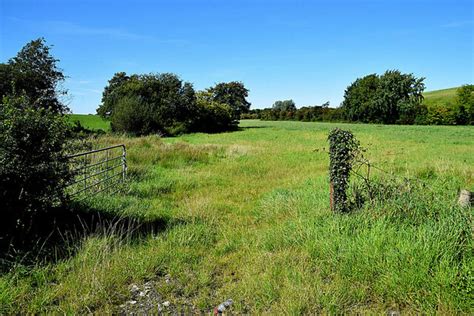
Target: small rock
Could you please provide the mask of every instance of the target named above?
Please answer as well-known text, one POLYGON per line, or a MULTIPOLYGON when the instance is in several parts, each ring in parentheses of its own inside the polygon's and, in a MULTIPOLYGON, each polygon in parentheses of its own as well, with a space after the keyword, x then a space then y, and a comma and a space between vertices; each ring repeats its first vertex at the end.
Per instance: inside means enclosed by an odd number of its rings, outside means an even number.
POLYGON ((229 299, 227 300, 219 305, 219 306, 214 309, 214 315, 221 314, 229 307, 233 304, 233 300, 231 299, 229 299))
POLYGON ((170 306, 170 302, 168 301, 166 301, 161 304, 165 307, 169 307, 170 306))
POLYGON ((137 303, 138 302, 134 300, 130 300, 132 301, 129 301, 129 304, 133 305, 137 303))
POLYGON ((467 207, 471 206, 472 200, 472 192, 462 189, 464 190, 460 190, 460 192, 458 202, 461 207, 467 207))
POLYGON ((141 297, 143 297, 147 294, 144 292, 140 292, 139 295, 141 297))
POLYGON ((130 292, 134 294, 139 292, 140 290, 138 286, 134 284, 131 286, 130 292))

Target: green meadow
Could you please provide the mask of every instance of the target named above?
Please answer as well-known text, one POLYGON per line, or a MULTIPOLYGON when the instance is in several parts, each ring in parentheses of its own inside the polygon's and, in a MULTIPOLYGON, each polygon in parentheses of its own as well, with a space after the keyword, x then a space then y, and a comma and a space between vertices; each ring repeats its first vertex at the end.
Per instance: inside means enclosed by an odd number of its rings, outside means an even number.
POLYGON ((110 129, 110 122, 101 118, 100 116, 91 114, 67 114, 68 120, 72 122, 79 121, 83 127, 93 130, 100 130, 109 131, 110 129))
MULTIPOLYGON (((96 147, 126 143, 129 181, 125 192, 93 198, 80 203, 101 213, 136 219, 145 223, 160 222, 160 228, 137 237, 127 237, 127 232, 107 226, 93 234, 85 234, 73 242, 64 237, 68 255, 32 264, 17 264, 0 277, 0 314, 50 313, 120 313, 122 304, 130 299, 130 285, 151 282, 163 301, 169 301, 172 308, 184 306, 206 313, 228 298, 233 298, 232 313, 298 314, 303 313, 385 313, 396 310, 402 313, 450 314, 474 312, 473 209, 457 207, 456 200, 459 188, 474 190, 474 126, 400 126, 243 120, 240 131, 216 134, 193 134, 170 138, 105 135, 93 140, 96 147), (333 214, 329 208, 327 134, 335 126, 351 130, 366 149, 365 157, 384 172, 374 168, 370 176, 381 184, 408 179, 416 183, 410 191, 384 195, 348 214, 333 214)), ((81 121, 86 127, 97 128, 104 125, 92 116, 82 116, 81 121)))

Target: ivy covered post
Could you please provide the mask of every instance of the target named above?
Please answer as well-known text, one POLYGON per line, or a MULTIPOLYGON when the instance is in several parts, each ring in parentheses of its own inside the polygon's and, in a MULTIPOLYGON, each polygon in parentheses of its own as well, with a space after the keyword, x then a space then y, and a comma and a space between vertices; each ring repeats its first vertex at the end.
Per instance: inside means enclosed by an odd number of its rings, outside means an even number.
POLYGON ((330 162, 329 170, 330 182, 330 202, 331 210, 337 212, 345 212, 349 211, 349 207, 347 197, 347 190, 349 181, 350 173, 352 169, 354 158, 356 157, 359 150, 359 143, 351 132, 336 128, 328 134, 330 162))

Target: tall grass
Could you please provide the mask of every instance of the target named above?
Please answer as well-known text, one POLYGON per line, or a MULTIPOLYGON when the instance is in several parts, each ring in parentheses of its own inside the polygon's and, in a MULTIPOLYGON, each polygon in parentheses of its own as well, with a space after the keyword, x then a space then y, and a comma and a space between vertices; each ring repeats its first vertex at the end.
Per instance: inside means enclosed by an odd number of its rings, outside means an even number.
MULTIPOLYGON (((242 131, 222 134, 196 134, 166 139, 155 137, 134 138, 111 136, 100 138, 96 146, 126 143, 131 181, 127 192, 113 196, 104 195, 88 201, 87 206, 100 212, 149 222, 159 220, 163 223, 158 230, 133 238, 117 228, 82 236, 81 242, 73 244, 70 256, 55 262, 42 262, 33 266, 17 265, 0 277, 0 313, 55 313, 120 312, 119 305, 130 298, 129 285, 151 281, 163 298, 175 306, 192 306, 206 312, 229 297, 235 301, 231 311, 262 313, 384 313, 391 310, 413 313, 470 313, 474 312, 472 210, 456 207, 457 188, 474 188, 474 129, 469 127, 348 125, 338 124, 342 128, 351 129, 367 150, 366 156, 374 163, 395 175, 421 179, 426 185, 415 185, 408 190, 383 194, 348 215, 335 214, 329 211, 327 169, 326 134, 337 124, 244 121, 242 131)), ((388 184, 387 175, 374 171, 373 178, 388 184)))

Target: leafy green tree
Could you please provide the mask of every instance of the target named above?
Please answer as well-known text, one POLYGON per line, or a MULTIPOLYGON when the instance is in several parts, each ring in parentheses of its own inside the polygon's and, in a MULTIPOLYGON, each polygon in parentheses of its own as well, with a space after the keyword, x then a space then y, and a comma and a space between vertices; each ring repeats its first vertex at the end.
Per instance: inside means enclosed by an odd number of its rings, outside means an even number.
POLYGON ((373 119, 375 111, 373 101, 375 100, 379 81, 379 77, 375 74, 371 74, 364 77, 356 79, 345 91, 344 100, 342 103, 342 107, 346 118, 351 121, 369 122, 373 119))
POLYGON ((125 72, 119 72, 114 74, 114 76, 108 81, 108 85, 104 89, 102 97, 102 102, 97 111, 100 116, 104 118, 109 118, 112 114, 112 110, 115 105, 120 97, 118 93, 120 86, 130 80, 130 76, 127 76, 125 72))
POLYGON ((244 84, 240 82, 233 81, 228 83, 219 83, 212 87, 207 90, 210 92, 214 101, 222 104, 226 104, 230 106, 233 112, 233 120, 239 120, 242 113, 246 113, 249 111, 251 103, 246 100, 249 90, 245 88, 244 84))
POLYGON ((0 65, 0 96, 25 96, 30 100, 29 104, 39 108, 48 108, 57 113, 64 113, 69 109, 60 101, 61 97, 67 94, 66 90, 61 89, 61 85, 65 78, 61 70, 57 66, 58 59, 55 59, 50 53, 50 47, 43 38, 39 38, 30 42, 24 46, 16 56, 12 58, 6 63, 0 65))
POLYGON ((11 65, 7 63, 0 63, 0 99, 4 96, 11 95, 13 92, 14 82, 13 77, 13 70, 11 65))
POLYGON ((277 101, 275 102, 272 107, 273 110, 284 111, 288 112, 292 112, 296 111, 296 106, 294 101, 290 99, 291 100, 277 101))
POLYGON ((346 89, 342 106, 343 111, 346 118, 352 121, 356 121, 391 124, 397 123, 406 124, 414 124, 418 115, 423 112, 421 104, 423 100, 422 93, 425 87, 423 82, 424 78, 417 78, 412 74, 404 74, 397 70, 389 70, 380 76, 373 74, 358 79, 346 89))
POLYGON ((474 125, 474 84, 468 84, 464 85, 457 89, 457 102, 460 108, 463 107, 463 113, 458 114, 460 117, 465 116, 467 117, 461 119, 464 121, 468 124, 474 125))
POLYGON ((374 102, 373 103, 375 107, 374 119, 379 120, 383 123, 388 124, 400 123, 403 124, 412 124, 414 123, 418 108, 421 104, 423 100, 423 93, 425 86, 423 82, 425 78, 417 78, 412 74, 403 74, 397 70, 389 70, 379 77, 379 83, 374 102))
POLYGON ((457 107, 456 118, 456 124, 459 125, 465 125, 470 123, 470 116, 464 105, 459 105, 458 109, 457 107))

